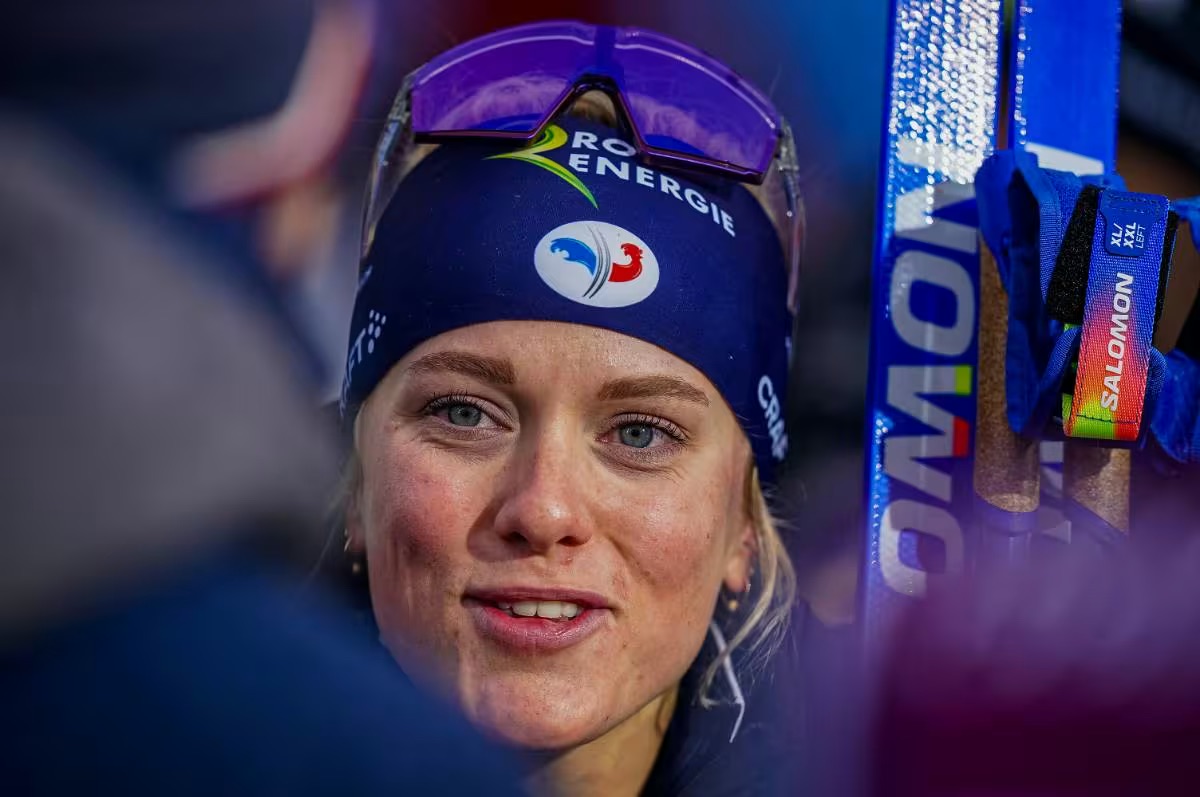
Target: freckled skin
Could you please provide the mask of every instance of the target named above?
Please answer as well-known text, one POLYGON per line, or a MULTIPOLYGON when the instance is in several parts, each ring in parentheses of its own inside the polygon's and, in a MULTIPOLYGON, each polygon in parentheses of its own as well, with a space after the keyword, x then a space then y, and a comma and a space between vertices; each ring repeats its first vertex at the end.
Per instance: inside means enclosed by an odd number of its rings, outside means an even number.
POLYGON ((701 647, 722 582, 735 591, 745 588, 752 535, 742 492, 750 449, 734 417, 711 383, 696 369, 653 345, 608 330, 546 322, 497 322, 452 331, 424 343, 395 366, 364 405, 355 432, 364 475, 348 516, 351 544, 367 554, 372 601, 384 642, 401 666, 416 679, 452 697, 479 726, 507 742, 529 749, 564 750, 603 736, 676 686, 701 647), (520 654, 480 634, 463 598, 472 588, 519 586, 582 588, 603 595, 611 605, 599 632, 562 651, 520 654), (500 385, 452 371, 411 373, 407 367, 426 355, 449 350, 508 360, 514 369, 513 385, 500 385), (704 392, 709 406, 674 398, 601 399, 599 388, 611 379, 654 375, 677 376, 704 392), (663 421, 687 437, 682 444, 654 425, 663 421), (459 404, 427 409, 447 395, 459 404), (628 443, 654 435, 645 449, 628 443))

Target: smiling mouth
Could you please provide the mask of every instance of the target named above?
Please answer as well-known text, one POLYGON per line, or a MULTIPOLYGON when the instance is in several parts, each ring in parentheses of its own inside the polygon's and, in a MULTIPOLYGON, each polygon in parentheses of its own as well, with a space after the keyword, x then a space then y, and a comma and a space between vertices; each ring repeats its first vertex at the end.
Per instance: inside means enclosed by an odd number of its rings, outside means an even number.
POLYGON ((603 631, 610 622, 611 610, 602 596, 577 590, 526 588, 483 590, 465 595, 464 604, 470 612, 479 633, 496 644, 522 654, 549 654, 569 648, 603 631))
POLYGON ((586 608, 575 603, 563 601, 523 601, 509 602, 497 601, 492 604, 510 616, 521 618, 540 618, 550 620, 565 621, 573 619, 583 612, 586 608))

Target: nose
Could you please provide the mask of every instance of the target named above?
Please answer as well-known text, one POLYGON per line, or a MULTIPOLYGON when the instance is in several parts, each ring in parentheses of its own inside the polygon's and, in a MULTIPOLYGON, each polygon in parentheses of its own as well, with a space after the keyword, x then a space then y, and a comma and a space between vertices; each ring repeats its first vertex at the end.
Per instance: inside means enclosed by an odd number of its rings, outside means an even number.
POLYGON ((578 547, 588 542, 593 534, 593 525, 587 503, 587 476, 583 466, 587 454, 571 444, 568 434, 547 430, 520 447, 502 479, 498 508, 494 522, 495 531, 505 543, 539 554, 551 553, 557 546, 578 547))

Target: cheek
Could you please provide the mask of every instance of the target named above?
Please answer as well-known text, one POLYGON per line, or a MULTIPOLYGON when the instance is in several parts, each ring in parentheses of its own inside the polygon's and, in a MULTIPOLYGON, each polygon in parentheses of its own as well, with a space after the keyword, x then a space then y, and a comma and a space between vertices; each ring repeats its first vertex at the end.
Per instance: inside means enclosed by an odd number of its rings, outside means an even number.
POLYGON ((632 540, 629 560, 634 563, 657 609, 654 613, 666 622, 706 625, 722 579, 729 537, 733 530, 728 498, 729 486, 719 474, 708 480, 687 480, 645 502, 631 521, 641 527, 627 537, 632 540))
POLYGON ((380 629, 391 648, 417 646, 442 650, 456 631, 439 621, 456 615, 462 588, 471 573, 467 542, 469 533, 482 508, 477 505, 482 492, 474 489, 470 476, 440 463, 435 468, 420 452, 398 446, 364 460, 363 516, 372 602, 380 629))
POLYGON ((453 549, 455 535, 447 532, 461 524, 457 516, 463 508, 455 481, 420 467, 419 462, 403 461, 403 457, 385 457, 368 467, 374 477, 367 479, 366 501, 368 508, 367 532, 369 555, 391 555, 402 561, 414 563, 440 559, 453 549))

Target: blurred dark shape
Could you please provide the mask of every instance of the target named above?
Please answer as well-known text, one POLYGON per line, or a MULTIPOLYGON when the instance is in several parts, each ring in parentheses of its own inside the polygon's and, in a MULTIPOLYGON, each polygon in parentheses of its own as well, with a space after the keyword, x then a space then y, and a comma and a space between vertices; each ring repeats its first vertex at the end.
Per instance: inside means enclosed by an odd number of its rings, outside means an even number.
POLYGON ((4 258, 0 345, 6 362, 0 416, 5 444, 2 501, 9 530, 0 564, 0 632, 23 632, 93 603, 93 594, 115 586, 144 569, 250 533, 286 542, 302 558, 314 555, 322 543, 314 526, 325 510, 321 491, 336 476, 332 449, 313 419, 290 365, 293 355, 270 322, 205 259, 173 237, 161 213, 49 127, 10 116, 0 118, 0 212, 4 258))
POLYGON ((1200 114, 1200 55, 1195 48, 1196 38, 1200 33, 1200 4, 1190 0, 1175 2, 1137 0, 1126 3, 1122 23, 1121 86, 1119 105, 1122 126, 1178 157, 1195 170, 1200 170, 1200 143, 1195 135, 1200 114))
POLYGON ((1200 637, 1200 543, 1140 552, 1129 549, 1117 558, 1072 556, 1020 570, 983 572, 914 608, 896 629, 879 671, 870 757, 873 795, 983 795, 1021 797, 1037 795, 1138 795, 1142 797, 1194 794, 1200 773, 1200 637))
MULTIPOLYGON (((279 264, 261 258, 263 233, 286 200, 323 178, 317 172, 236 203, 202 209, 182 203, 171 175, 176 154, 202 137, 270 119, 297 99, 298 72, 319 39, 317 21, 329 4, 280 0, 173 0, 169 3, 50 0, 13 11, 0 29, 0 342, 5 365, 0 401, 0 500, 6 528, 0 565, 0 789, 4 794, 515 794, 516 774, 449 710, 417 694, 375 640, 361 635, 343 606, 304 582, 328 541, 322 522, 337 474, 336 447, 313 398, 315 363, 276 279, 279 264)), ((333 152, 285 152, 336 166, 333 152)))
MULTIPOLYGON (((1119 170, 1131 190, 1163 194, 1174 199, 1200 195, 1200 53, 1194 45, 1200 38, 1200 4, 1194 0, 1130 0, 1124 7, 1121 64, 1119 170)), ((1172 462, 1151 448, 1135 457, 1131 483, 1131 515, 1135 543, 1162 546, 1181 544, 1200 530, 1200 474, 1172 462)), ((1182 230, 1175 248, 1169 285, 1154 345, 1165 353, 1174 348, 1186 323, 1200 324, 1200 257, 1186 232, 1182 230)))
POLYGON ((142 185, 160 183, 164 168, 174 149, 190 137, 230 127, 277 111, 287 99, 313 23, 313 1, 275 0, 151 3, 140 0, 110 0, 101 4, 82 0, 56 0, 10 8, 0 32, 0 97, 14 109, 30 112, 87 143, 92 153, 118 164, 127 178, 138 179, 142 185))

